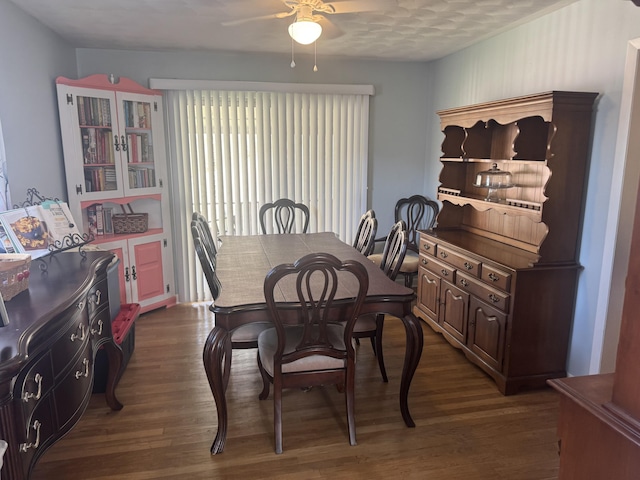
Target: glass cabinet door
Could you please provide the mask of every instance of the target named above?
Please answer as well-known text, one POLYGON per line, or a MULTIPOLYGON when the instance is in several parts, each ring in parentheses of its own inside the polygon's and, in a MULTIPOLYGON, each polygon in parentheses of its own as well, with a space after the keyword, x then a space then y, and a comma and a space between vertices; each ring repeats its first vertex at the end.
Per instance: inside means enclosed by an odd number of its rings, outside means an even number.
POLYGON ((75 135, 78 135, 77 141, 81 148, 82 170, 82 177, 76 185, 76 191, 83 190, 87 197, 100 198, 104 197, 101 192, 106 192, 111 195, 122 188, 119 184, 119 179, 121 144, 118 135, 114 96, 108 92, 96 91, 94 95, 90 90, 76 96, 77 128, 75 135))
POLYGON ((144 193, 159 192, 159 180, 154 145, 159 140, 153 127, 156 119, 161 113, 156 99, 147 95, 140 95, 125 93, 119 93, 119 119, 121 134, 121 142, 124 146, 123 158, 126 165, 126 171, 123 163, 123 178, 126 195, 140 195, 144 190, 144 193))

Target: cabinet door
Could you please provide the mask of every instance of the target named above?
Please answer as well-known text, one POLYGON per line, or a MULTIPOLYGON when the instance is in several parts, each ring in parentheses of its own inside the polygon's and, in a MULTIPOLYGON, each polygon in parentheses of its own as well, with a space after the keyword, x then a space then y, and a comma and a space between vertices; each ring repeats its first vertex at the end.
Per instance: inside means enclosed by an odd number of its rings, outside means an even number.
POLYGON ((442 279, 441 288, 440 315, 439 320, 443 328, 455 338, 462 343, 466 343, 469 300, 469 294, 442 279))
MULTIPOLYGON (((114 92, 96 89, 71 87, 64 85, 58 85, 58 95, 67 182, 71 205, 88 200, 99 200, 121 195, 125 192, 120 180, 122 176, 122 150, 119 138, 116 101, 114 92), (74 194, 77 198, 71 198, 74 194)), ((79 218, 80 211, 71 211, 75 218, 79 218)))
POLYGON ((155 301, 159 301, 166 297, 163 255, 163 239, 158 236, 145 237, 128 240, 129 244, 129 260, 132 285, 133 295, 137 302, 144 306, 155 301))
POLYGON ((121 303, 132 303, 134 302, 131 284, 131 277, 129 263, 129 255, 127 241, 123 240, 124 241, 118 241, 102 243, 100 246, 117 255, 120 260, 118 264, 118 273, 120 296, 121 303))
POLYGON ((118 121, 120 128, 120 142, 124 149, 122 157, 123 161, 123 182, 125 195, 130 196, 155 193, 161 193, 163 181, 161 168, 164 163, 164 140, 162 128, 162 111, 161 100, 159 96, 118 92, 116 96, 118 101, 118 121))
POLYGON ((497 370, 501 372, 503 362, 506 337, 507 321, 507 315, 495 308, 486 304, 472 296, 470 300, 469 325, 469 335, 468 346, 474 353, 488 364, 497 370))
POLYGON ((436 322, 438 321, 440 289, 440 277, 432 273, 424 268, 420 267, 419 271, 418 292, 417 299, 420 309, 430 316, 431 319, 436 322))

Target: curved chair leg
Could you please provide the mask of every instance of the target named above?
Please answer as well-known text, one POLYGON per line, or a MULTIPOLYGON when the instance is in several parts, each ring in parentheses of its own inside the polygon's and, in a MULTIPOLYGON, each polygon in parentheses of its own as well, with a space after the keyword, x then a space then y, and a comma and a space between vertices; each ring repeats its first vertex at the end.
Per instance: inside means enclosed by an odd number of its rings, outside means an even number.
POLYGON ((259 400, 265 400, 269 395, 270 385, 271 381, 269 376, 263 366, 261 361, 259 351, 257 355, 257 360, 259 369, 263 382, 263 389, 259 396, 259 400))
POLYGON ((356 438, 354 406, 355 398, 354 392, 355 388, 355 368, 347 368, 345 382, 345 392, 349 437, 350 445, 357 445, 356 438))
POLYGON ((282 384, 280 378, 274 378, 274 428, 275 450, 275 454, 281 454, 283 450, 282 431, 282 384))
POLYGON ((384 362, 382 343, 382 338, 384 319, 384 314, 378 314, 376 317, 376 327, 375 344, 375 348, 374 348, 383 380, 383 382, 387 383, 388 379, 384 362))

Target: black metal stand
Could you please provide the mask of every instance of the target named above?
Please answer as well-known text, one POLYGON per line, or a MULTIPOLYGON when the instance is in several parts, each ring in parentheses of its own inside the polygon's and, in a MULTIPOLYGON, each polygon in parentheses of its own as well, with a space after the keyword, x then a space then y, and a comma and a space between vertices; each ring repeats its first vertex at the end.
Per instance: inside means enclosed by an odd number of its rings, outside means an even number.
MULTIPOLYGON (((64 236, 61 240, 54 241, 48 248, 50 253, 34 260, 39 261, 39 268, 43 273, 47 271, 48 267, 46 260, 48 258, 50 263, 55 254, 75 248, 78 248, 78 252, 82 258, 83 262, 86 258, 86 252, 82 247, 94 240, 94 235, 84 233, 82 234, 75 233, 64 236)), ((14 204, 14 208, 25 208, 32 206, 39 205, 46 201, 61 202, 56 198, 50 198, 42 196, 36 188, 29 188, 27 191, 27 199, 20 204, 14 204)), ((67 218, 70 227, 74 227, 71 219, 67 218)))

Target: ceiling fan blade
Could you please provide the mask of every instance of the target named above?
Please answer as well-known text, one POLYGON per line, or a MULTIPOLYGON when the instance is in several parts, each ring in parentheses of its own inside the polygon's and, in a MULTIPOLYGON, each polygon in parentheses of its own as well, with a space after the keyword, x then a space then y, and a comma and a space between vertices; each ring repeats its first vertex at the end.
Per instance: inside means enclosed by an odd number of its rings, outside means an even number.
POLYGON ((322 16, 318 23, 322 26, 322 30, 321 39, 332 39, 337 38, 344 35, 344 31, 340 29, 337 25, 327 18, 322 16))
POLYGON ((344 0, 340 1, 327 2, 323 5, 333 8, 334 12, 322 12, 325 13, 335 14, 352 13, 370 11, 391 9, 397 7, 397 0, 344 0))
POLYGON ((285 18, 291 16, 295 14, 295 10, 288 12, 283 12, 272 14, 247 18, 229 21, 220 23, 223 26, 231 26, 243 24, 247 22, 257 21, 259 20, 278 19, 285 18))

